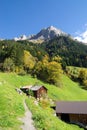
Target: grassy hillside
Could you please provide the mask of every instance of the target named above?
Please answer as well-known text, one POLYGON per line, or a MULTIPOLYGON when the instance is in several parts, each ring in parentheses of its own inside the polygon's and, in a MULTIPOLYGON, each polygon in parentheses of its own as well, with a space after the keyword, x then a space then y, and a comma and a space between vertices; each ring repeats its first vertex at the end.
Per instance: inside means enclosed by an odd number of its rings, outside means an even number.
POLYGON ((19 129, 17 130, 21 129, 19 127, 19 125, 21 125, 18 119, 18 117, 22 116, 24 113, 23 101, 23 97, 18 94, 15 90, 16 86, 15 85, 16 79, 16 75, 12 74, 8 74, 0 73, 0 125, 1 129, 0 130, 15 130, 19 129))
MULTIPOLYGON (((20 117, 24 115, 24 109, 23 104, 24 98, 28 98, 24 95, 19 95, 15 90, 16 87, 20 88, 20 86, 28 85, 32 84, 36 84, 36 83, 41 85, 41 84, 46 86, 48 89, 48 96, 54 100, 87 100, 87 91, 81 89, 78 84, 75 83, 68 78, 69 77, 63 76, 62 81, 62 87, 60 88, 56 87, 52 85, 46 84, 36 79, 35 79, 28 75, 24 76, 19 76, 15 74, 11 73, 0 73, 0 130, 20 130, 20 128, 21 122, 17 119, 20 117)), ((59 120, 55 117, 53 116, 51 111, 50 108, 45 109, 41 107, 41 103, 37 108, 32 102, 33 102, 33 99, 28 99, 30 98, 26 99, 27 103, 29 107, 32 111, 36 126, 39 127, 37 123, 40 123, 37 121, 38 119, 38 115, 42 114, 41 115, 39 118, 41 118, 42 120, 41 124, 47 126, 48 130, 71 130, 75 129, 76 130, 80 130, 80 128, 76 126, 66 124, 59 120), (43 124, 43 118, 45 121, 45 124, 43 124), (48 115, 49 112, 49 116, 50 117, 46 118, 48 115), (50 123, 46 123, 47 121, 50 123), (37 113, 34 112, 38 111, 37 112, 37 113), (42 112, 43 110, 43 114, 42 112), (37 117, 37 120, 36 119, 37 117)), ((41 130, 40 128, 37 130, 41 130)))
POLYGON ((62 81, 62 85, 64 85, 60 88, 58 88, 54 86, 48 85, 46 85, 49 91, 48 92, 49 95, 52 99, 57 100, 69 100, 74 101, 72 100, 76 101, 75 100, 81 101, 82 100, 86 100, 87 102, 87 91, 86 91, 80 88, 82 87, 78 85, 80 84, 78 84, 74 82, 66 76, 63 76, 62 81))

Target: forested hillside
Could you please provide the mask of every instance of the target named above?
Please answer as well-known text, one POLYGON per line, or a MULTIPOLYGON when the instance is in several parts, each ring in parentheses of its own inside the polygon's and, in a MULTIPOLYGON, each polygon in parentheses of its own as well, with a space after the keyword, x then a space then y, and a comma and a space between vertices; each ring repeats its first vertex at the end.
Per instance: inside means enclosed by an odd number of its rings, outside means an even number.
POLYGON ((59 36, 59 37, 53 39, 47 42, 41 43, 43 44, 38 44, 32 43, 28 41, 21 41, 15 42, 17 41, 8 40, 0 41, 0 64, 3 63, 6 58, 11 58, 13 60, 14 64, 18 66, 23 65, 23 58, 24 50, 25 50, 29 51, 32 56, 36 58, 37 58, 38 61, 41 61, 45 55, 48 55, 50 59, 51 58, 55 56, 60 56, 62 59, 62 63, 64 67, 64 65, 71 66, 76 66, 83 67, 87 67, 87 60, 86 62, 87 56, 87 46, 79 42, 74 40, 67 36, 68 37, 63 36, 59 36))
POLYGON ((54 57, 54 56, 58 55, 62 58, 62 62, 63 66, 76 66, 83 67, 87 67, 87 45, 84 45, 84 44, 74 40, 69 37, 59 36, 61 37, 58 37, 47 42, 42 44, 42 45, 46 51, 49 55, 50 57, 54 57))
POLYGON ((15 72, 18 74, 19 74, 23 75, 27 73, 44 81, 55 85, 60 86, 60 83, 59 83, 63 70, 65 70, 66 66, 74 66, 83 67, 87 67, 87 46, 79 42, 74 40, 71 38, 67 36, 59 36, 47 42, 41 43, 43 44, 38 44, 27 41, 20 41, 8 40, 0 41, 0 69, 1 71, 10 72, 15 72))

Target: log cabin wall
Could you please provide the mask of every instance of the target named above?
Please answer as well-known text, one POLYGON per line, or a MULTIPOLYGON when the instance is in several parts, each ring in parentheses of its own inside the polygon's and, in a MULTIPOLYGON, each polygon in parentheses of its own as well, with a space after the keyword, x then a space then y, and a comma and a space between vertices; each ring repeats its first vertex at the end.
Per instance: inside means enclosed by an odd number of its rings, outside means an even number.
POLYGON ((87 124, 87 114, 69 114, 70 120, 70 122, 73 122, 76 123, 74 122, 78 123, 87 124))
POLYGON ((40 98, 47 94, 47 89, 46 88, 42 86, 41 88, 37 90, 33 90, 34 96, 36 98, 40 98))
MULTIPOLYGON (((87 125, 87 114, 66 114, 68 115, 69 115, 70 124, 71 123, 81 123, 85 125, 86 123, 87 125)), ((62 115, 66 116, 67 115, 65 114, 58 114, 57 112, 56 116, 57 115, 59 119, 62 119, 62 115)), ((62 120, 65 121, 67 120, 62 120)))
POLYGON ((47 93, 47 89, 46 89, 43 87, 42 87, 38 90, 37 91, 37 98, 39 98, 46 94, 47 93))

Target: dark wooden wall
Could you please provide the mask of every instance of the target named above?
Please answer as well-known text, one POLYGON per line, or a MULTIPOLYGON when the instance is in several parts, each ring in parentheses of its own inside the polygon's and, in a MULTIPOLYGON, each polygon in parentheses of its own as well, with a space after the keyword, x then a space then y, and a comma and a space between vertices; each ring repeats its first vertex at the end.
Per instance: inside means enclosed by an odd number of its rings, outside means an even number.
POLYGON ((79 123, 77 122, 84 124, 84 125, 87 124, 87 114, 69 114, 70 120, 70 122, 76 122, 79 123))
MULTIPOLYGON (((60 114, 55 114, 61 119, 62 119, 62 115, 64 115, 64 116, 68 115, 69 117, 69 122, 72 123, 78 124, 82 123, 83 125, 87 125, 87 114, 63 114, 59 113, 60 114)), ((66 118, 68 117, 64 118, 66 119, 66 120, 65 120, 62 120, 66 122, 66 121, 67 120, 68 122, 68 120, 66 118)))
POLYGON ((42 86, 40 89, 35 92, 34 93, 34 94, 36 98, 40 98, 46 94, 47 93, 47 89, 46 88, 42 86))

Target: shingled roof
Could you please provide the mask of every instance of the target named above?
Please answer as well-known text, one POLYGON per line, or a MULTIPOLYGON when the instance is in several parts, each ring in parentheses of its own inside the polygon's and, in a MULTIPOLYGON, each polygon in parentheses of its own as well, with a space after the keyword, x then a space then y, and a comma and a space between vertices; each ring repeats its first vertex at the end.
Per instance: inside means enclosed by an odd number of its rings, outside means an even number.
POLYGON ((56 103, 56 113, 62 113, 69 114, 67 113, 72 114, 87 114, 87 101, 59 101, 57 102, 56 103))

